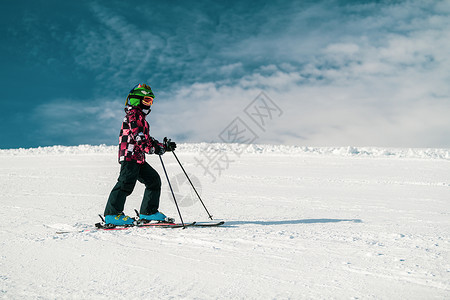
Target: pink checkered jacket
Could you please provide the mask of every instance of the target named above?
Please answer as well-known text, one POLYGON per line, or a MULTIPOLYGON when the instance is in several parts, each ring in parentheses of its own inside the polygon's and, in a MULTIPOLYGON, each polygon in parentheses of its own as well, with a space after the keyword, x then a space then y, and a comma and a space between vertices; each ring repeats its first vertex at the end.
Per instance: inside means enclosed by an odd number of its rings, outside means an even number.
POLYGON ((145 161, 145 153, 153 154, 155 151, 154 143, 158 143, 154 138, 149 135, 149 125, 145 118, 146 116, 139 107, 129 105, 125 109, 126 114, 121 127, 119 139, 119 163, 123 161, 135 161, 139 164, 143 164, 145 161))

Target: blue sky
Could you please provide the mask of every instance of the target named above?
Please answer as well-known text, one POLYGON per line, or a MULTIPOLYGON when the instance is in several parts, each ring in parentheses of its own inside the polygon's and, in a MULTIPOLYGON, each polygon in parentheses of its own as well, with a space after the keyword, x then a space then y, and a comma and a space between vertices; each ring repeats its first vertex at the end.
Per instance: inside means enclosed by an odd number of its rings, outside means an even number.
POLYGON ((140 82, 149 83, 157 96, 149 119, 153 136, 160 139, 166 135, 180 142, 219 142, 221 132, 238 116, 259 136, 255 142, 311 146, 450 147, 450 17, 450 1, 442 1, 142 1, 19 1, 1 1, 0 93, 2 129, 0 148, 8 148, 88 144, 116 144, 122 118, 124 100, 131 87, 140 82), (284 112, 261 130, 245 118, 244 110, 263 91, 284 112))

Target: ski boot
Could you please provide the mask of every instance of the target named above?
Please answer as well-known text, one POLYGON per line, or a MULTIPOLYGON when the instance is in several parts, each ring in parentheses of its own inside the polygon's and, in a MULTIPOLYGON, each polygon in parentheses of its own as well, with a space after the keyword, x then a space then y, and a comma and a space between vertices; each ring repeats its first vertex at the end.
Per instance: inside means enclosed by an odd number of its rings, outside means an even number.
POLYGON ((173 223, 175 220, 173 218, 169 218, 162 213, 158 211, 157 212, 149 215, 141 214, 137 215, 139 216, 139 223, 144 223, 142 224, 148 223, 153 221, 162 222, 173 223))
POLYGON ((135 219, 125 215, 126 214, 121 213, 117 215, 106 215, 105 218, 105 227, 109 227, 122 226, 126 227, 135 225, 135 219))

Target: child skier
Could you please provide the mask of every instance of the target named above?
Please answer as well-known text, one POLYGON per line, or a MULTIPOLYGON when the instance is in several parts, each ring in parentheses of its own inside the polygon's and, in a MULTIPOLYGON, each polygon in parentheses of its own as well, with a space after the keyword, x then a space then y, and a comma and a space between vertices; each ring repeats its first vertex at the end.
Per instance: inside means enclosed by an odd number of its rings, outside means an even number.
POLYGON ((125 110, 126 114, 121 127, 119 139, 119 162, 121 165, 120 174, 117 183, 112 190, 109 196, 104 213, 105 217, 105 223, 113 225, 132 225, 135 220, 123 213, 126 197, 131 195, 137 180, 146 185, 140 210, 140 220, 147 221, 163 221, 167 219, 165 215, 158 211, 160 198, 161 186, 161 180, 159 174, 145 160, 145 153, 152 154, 162 155, 167 151, 173 151, 176 147, 175 143, 165 139, 163 144, 149 135, 149 125, 145 118, 150 113, 154 98, 154 95, 149 85, 144 84, 137 84, 130 92, 127 98, 125 110))

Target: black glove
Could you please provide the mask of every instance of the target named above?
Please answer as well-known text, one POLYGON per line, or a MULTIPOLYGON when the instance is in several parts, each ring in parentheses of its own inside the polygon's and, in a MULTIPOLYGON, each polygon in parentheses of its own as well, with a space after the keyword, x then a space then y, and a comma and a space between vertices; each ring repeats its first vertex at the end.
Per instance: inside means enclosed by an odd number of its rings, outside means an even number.
POLYGON ((165 146, 161 143, 158 142, 160 141, 154 140, 152 143, 153 149, 154 147, 154 151, 153 153, 157 155, 163 155, 166 151, 165 146))
POLYGON ((168 151, 174 151, 176 148, 176 143, 171 141, 171 139, 167 139, 167 137, 165 137, 164 140, 164 146, 167 152, 168 151))

